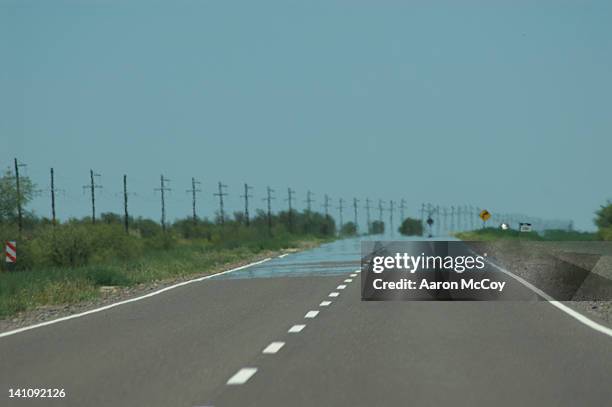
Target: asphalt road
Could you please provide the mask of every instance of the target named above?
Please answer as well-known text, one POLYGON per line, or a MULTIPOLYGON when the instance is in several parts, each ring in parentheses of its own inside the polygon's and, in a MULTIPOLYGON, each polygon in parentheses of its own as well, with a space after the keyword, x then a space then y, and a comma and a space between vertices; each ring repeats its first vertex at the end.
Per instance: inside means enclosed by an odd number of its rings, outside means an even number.
POLYGON ((612 338, 595 331, 544 302, 360 302, 359 275, 352 277, 344 270, 342 274, 284 277, 212 279, 180 287, 156 296, 72 320, 0 338, 0 405, 13 406, 378 406, 502 405, 573 406, 600 406, 612 404, 612 338), (65 399, 8 399, 8 388, 65 388, 65 399), (284 342, 283 347, 271 346, 270 354, 261 352, 273 342, 284 342), (306 325, 300 332, 288 332, 294 325, 306 325), (309 311, 319 311, 313 318, 304 318, 309 311))

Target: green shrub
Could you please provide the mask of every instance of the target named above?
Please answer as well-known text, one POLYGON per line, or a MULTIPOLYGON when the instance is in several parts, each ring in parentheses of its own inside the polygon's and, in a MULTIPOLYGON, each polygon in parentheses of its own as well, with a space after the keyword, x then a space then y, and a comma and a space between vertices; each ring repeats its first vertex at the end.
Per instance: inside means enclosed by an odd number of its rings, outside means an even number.
POLYGON ((423 225, 421 221, 416 219, 410 218, 406 218, 402 223, 398 230, 399 230, 400 234, 407 236, 423 236, 423 225))

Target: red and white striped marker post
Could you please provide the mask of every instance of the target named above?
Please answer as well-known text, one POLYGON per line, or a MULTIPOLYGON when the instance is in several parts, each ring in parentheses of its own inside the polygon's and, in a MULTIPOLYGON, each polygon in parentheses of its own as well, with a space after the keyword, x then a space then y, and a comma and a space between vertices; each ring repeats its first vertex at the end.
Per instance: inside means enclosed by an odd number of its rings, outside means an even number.
POLYGON ((6 263, 16 263, 17 256, 16 247, 16 241, 7 241, 5 247, 5 251, 6 263))

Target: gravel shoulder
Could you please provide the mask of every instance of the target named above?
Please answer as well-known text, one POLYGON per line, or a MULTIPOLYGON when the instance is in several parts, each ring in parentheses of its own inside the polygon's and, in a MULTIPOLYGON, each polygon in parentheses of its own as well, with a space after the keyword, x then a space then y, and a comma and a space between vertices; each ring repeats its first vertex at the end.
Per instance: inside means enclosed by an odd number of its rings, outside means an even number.
POLYGON ((489 259, 539 288, 554 298, 583 313, 610 326, 612 322, 612 242, 543 242, 497 241, 495 242, 465 242, 476 251, 488 254, 489 259))

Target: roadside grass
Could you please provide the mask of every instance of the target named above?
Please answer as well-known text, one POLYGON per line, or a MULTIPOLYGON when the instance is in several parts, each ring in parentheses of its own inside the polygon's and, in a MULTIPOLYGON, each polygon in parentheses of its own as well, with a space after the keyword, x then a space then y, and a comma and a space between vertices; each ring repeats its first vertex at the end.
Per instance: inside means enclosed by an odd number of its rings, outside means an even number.
POLYGON ((31 270, 0 273, 0 319, 7 318, 21 312, 48 305, 66 305, 93 300, 101 295, 100 287, 105 286, 130 287, 140 284, 181 278, 197 274, 206 274, 220 270, 223 266, 251 260, 275 250, 292 247, 313 246, 327 240, 313 237, 305 237, 298 240, 288 240, 278 243, 259 245, 246 245, 230 248, 214 246, 203 240, 181 240, 173 247, 165 250, 149 249, 136 258, 127 260, 120 259, 76 267, 56 267, 50 266, 31 270))
POLYGON ((548 230, 541 234, 534 232, 521 232, 514 230, 504 230, 496 228, 485 228, 477 230, 457 233, 455 236, 460 239, 466 241, 491 241, 506 240, 529 241, 546 241, 550 242, 561 241, 595 241, 600 240, 597 233, 557 230, 548 230))

